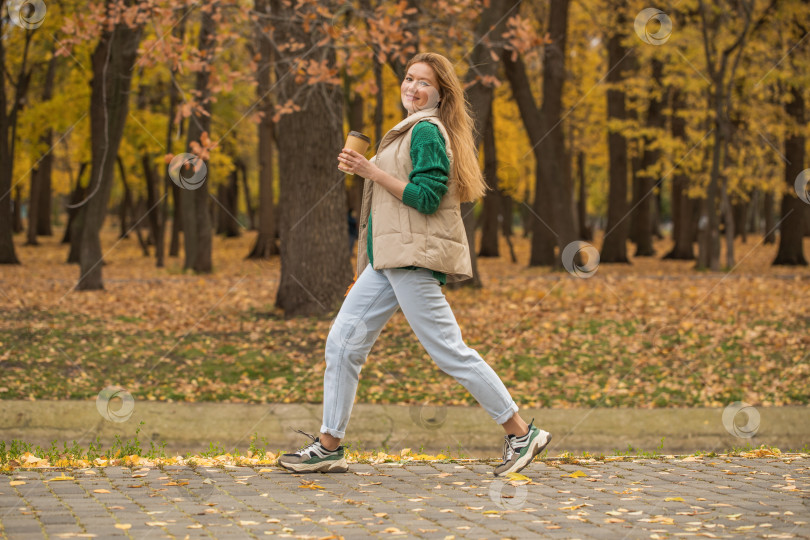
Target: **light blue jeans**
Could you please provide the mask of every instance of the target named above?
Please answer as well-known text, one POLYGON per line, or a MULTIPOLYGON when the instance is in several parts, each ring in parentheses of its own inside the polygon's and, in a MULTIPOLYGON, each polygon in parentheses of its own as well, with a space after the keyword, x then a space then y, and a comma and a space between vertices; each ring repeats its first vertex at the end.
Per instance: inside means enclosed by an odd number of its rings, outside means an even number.
POLYGON ((325 347, 326 367, 324 378, 324 403, 322 432, 340 439, 344 437, 358 386, 359 374, 369 352, 387 322, 399 306, 422 345, 441 370, 452 376, 468 390, 498 424, 502 424, 511 418, 518 408, 500 378, 478 353, 463 343, 461 331, 438 282, 429 270, 384 269, 377 271, 369 265, 361 274, 347 296, 330 330, 325 347))

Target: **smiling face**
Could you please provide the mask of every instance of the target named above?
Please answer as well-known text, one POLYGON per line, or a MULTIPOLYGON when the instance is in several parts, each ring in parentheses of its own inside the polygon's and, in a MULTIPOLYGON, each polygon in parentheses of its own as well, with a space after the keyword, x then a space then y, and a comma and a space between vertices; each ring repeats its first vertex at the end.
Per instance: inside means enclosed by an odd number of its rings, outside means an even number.
POLYGON ((403 105, 409 114, 419 111, 435 108, 438 104, 440 99, 438 82, 434 70, 428 64, 419 62, 411 65, 407 72, 401 85, 401 98, 403 105))

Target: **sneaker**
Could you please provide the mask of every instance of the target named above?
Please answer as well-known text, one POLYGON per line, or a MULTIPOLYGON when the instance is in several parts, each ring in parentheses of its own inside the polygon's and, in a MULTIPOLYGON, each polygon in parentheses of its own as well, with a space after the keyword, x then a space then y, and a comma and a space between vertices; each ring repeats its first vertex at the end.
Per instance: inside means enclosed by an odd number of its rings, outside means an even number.
POLYGON ((505 436, 503 463, 495 468, 494 474, 497 476, 504 475, 513 472, 518 472, 531 463, 535 456, 542 452, 552 439, 551 434, 534 426, 533 421, 529 425, 529 430, 527 434, 521 437, 517 437, 514 435, 505 436))
POLYGON ((325 448, 320 442, 318 438, 299 430, 294 430, 299 433, 303 434, 314 441, 295 453, 286 453, 278 458, 278 465, 285 469, 295 472, 301 473, 310 472, 346 472, 348 468, 344 453, 344 448, 341 444, 336 450, 331 451, 325 448))

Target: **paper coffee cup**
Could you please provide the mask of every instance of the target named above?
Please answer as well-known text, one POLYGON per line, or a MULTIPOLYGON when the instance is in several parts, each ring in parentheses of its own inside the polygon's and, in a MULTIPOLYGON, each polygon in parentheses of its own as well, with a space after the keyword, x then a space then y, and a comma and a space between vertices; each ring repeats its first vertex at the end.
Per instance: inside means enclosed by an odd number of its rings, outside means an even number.
MULTIPOLYGON (((350 131, 347 136, 344 147, 356 151, 362 155, 366 153, 370 144, 370 138, 362 133, 355 131, 350 131)), ((338 167, 341 171, 345 172, 339 165, 338 167)))

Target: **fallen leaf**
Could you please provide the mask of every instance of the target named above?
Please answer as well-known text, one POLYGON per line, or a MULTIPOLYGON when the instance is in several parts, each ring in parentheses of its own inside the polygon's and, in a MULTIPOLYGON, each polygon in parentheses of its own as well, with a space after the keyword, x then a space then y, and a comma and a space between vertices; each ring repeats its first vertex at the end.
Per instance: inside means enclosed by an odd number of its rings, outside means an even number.
POLYGON ((133 526, 129 523, 116 523, 115 526, 116 529, 127 530, 131 528, 133 526))
POLYGON ((530 481, 532 480, 528 477, 519 473, 514 472, 510 472, 505 475, 505 477, 506 477, 513 481, 530 481))
POLYGON ((45 480, 43 482, 61 481, 74 480, 74 477, 70 476, 65 476, 63 472, 60 476, 45 480))
POLYGON ((107 494, 111 493, 109 490, 105 489, 96 489, 92 491, 95 493, 103 494, 107 494))
POLYGON ((574 510, 587 506, 585 503, 581 504, 564 507, 559 508, 559 510, 574 510))

